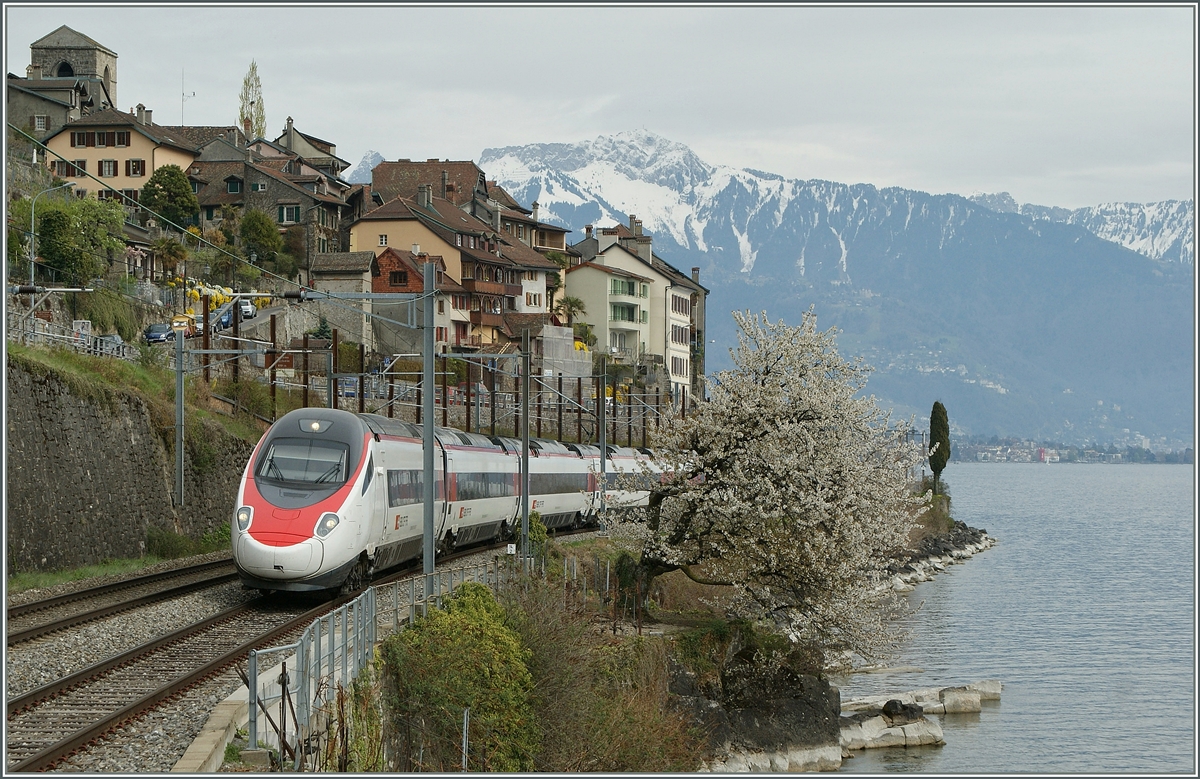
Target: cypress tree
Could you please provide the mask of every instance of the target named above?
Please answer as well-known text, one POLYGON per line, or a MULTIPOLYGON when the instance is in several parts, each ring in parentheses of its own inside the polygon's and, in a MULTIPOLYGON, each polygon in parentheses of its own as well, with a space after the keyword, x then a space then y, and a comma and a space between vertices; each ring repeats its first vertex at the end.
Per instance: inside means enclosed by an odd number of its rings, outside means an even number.
POLYGON ((929 445, 930 445, 929 463, 934 475, 934 494, 940 494, 940 474, 944 469, 949 459, 951 448, 950 443, 948 417, 944 405, 939 401, 935 401, 931 412, 929 445))

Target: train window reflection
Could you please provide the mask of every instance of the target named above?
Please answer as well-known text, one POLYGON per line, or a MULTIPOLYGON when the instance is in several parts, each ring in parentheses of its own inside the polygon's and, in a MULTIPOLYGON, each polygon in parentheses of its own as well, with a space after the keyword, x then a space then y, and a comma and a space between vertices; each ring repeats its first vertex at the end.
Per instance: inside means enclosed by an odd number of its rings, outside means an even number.
POLYGON ((257 476, 268 480, 296 484, 334 486, 344 483, 347 478, 348 445, 336 442, 300 439, 278 439, 272 443, 258 465, 257 476))

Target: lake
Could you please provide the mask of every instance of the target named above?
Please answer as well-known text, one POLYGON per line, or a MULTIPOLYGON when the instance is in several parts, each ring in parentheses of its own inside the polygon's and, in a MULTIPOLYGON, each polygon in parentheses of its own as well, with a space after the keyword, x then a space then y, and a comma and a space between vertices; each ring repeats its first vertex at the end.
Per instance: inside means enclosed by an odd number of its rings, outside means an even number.
POLYGON ((945 746, 854 751, 842 772, 998 773, 1195 772, 1195 554, 1194 471, 1189 465, 1119 465, 950 463, 942 475, 952 495, 952 516, 998 539, 994 547, 920 585, 906 597, 920 610, 907 619, 913 634, 891 666, 913 666, 922 670, 834 678, 845 700, 869 695, 998 679, 1004 684, 1000 702, 984 702, 982 713, 941 716, 945 746))

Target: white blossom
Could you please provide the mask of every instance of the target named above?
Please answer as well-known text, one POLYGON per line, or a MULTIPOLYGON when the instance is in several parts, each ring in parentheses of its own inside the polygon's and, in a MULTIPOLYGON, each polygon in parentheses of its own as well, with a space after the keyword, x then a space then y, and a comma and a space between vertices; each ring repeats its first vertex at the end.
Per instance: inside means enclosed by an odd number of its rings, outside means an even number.
POLYGON ((766 314, 734 313, 740 332, 732 370, 719 373, 710 382, 710 402, 697 404, 685 419, 676 419, 658 440, 662 469, 670 474, 653 492, 647 509, 616 521, 644 522, 642 564, 650 577, 680 568, 696 579, 735 586, 735 616, 770 622, 794 640, 832 659, 850 652, 873 658, 894 638, 876 601, 874 586, 890 559, 907 547, 908 532, 924 501, 911 493, 909 472, 921 459, 920 447, 909 442, 906 425, 894 425, 872 396, 861 396, 870 369, 859 360, 845 362, 835 349, 835 329, 819 332, 811 308, 797 327, 769 321, 766 314))

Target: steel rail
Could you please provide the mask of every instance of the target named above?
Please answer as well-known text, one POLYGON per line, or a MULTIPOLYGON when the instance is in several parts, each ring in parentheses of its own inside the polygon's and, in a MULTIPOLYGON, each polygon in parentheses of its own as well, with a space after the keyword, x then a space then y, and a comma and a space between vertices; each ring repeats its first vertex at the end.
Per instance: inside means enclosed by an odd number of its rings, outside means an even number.
POLYGON ((224 559, 152 574, 137 576, 112 583, 84 589, 61 595, 7 608, 7 618, 10 620, 46 609, 59 607, 68 603, 92 598, 129 588, 194 574, 214 569, 233 567, 233 559, 224 559))
MULTIPOLYGON (((174 679, 109 714, 6 768, 6 771, 19 772, 47 770, 109 732, 247 656, 250 650, 274 642, 289 634, 301 631, 313 621, 357 597, 357 593, 328 601, 267 630, 208 661, 198 668, 174 679)), ((199 622, 139 646, 6 702, 8 718, 34 707, 39 703, 55 697, 163 648, 195 636, 213 626, 233 619, 252 610, 255 602, 233 607, 199 622)), ((399 578, 420 574, 405 565, 380 575, 372 584, 383 584, 399 578)), ((445 563, 502 545, 484 545, 458 550, 440 559, 445 563)), ((561 532, 557 535, 573 535, 573 532, 561 532)))
POLYGON ((191 592, 216 586, 234 581, 238 578, 236 573, 227 573, 192 582, 84 612, 79 613, 20 630, 9 632, 6 637, 6 642, 9 647, 49 634, 90 622, 118 613, 187 594, 191 592))
MULTIPOLYGON (((76 731, 6 769, 13 772, 38 771, 51 768, 77 750, 149 709, 247 656, 250 650, 307 627, 310 622, 349 601, 350 597, 343 597, 317 606, 228 650, 198 668, 163 685, 92 724, 76 731)), ((128 652, 35 691, 9 704, 10 708, 19 703, 24 707, 31 705, 30 699, 36 695, 42 700, 55 693, 49 689, 56 686, 59 692, 82 682, 84 676, 95 677, 152 651, 144 645, 128 652), (98 671, 99 666, 106 666, 106 671, 98 671)), ((202 630, 199 625, 209 625, 230 619, 252 608, 247 604, 226 611, 207 620, 150 643, 156 648, 193 636, 202 630)))

